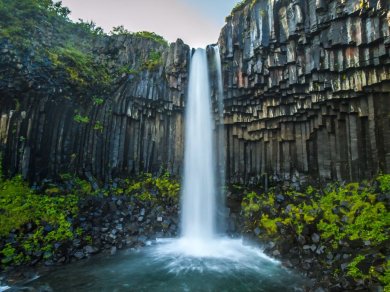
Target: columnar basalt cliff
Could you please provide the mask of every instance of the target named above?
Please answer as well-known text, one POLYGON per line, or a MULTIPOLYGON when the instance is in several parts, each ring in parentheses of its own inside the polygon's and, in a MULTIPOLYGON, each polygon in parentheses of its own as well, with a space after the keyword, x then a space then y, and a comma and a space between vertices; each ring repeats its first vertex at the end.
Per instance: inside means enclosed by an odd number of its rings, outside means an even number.
MULTIPOLYGON (((301 180, 306 177, 328 179, 353 180, 371 177, 380 171, 390 172, 390 61, 389 2, 384 0, 305 1, 248 0, 233 11, 221 33, 219 41, 222 61, 225 99, 226 173, 228 181, 250 181, 272 176, 277 179, 301 180)), ((61 35, 53 26, 35 30, 34 40, 29 49, 20 50, 8 37, 2 37, 0 45, 0 142, 5 170, 12 174, 21 173, 33 182, 68 172, 95 177, 103 181, 119 176, 166 169, 177 174, 181 174, 184 134, 183 117, 189 65, 190 48, 179 40, 169 46, 158 41, 129 34, 97 37, 90 45, 94 63, 67 47, 61 35), (103 86, 104 74, 95 80, 90 76, 101 67, 88 69, 89 64, 104 64, 112 80, 103 86), (49 51, 55 38, 60 49, 49 51), (81 67, 86 74, 77 73, 81 67)), ((84 44, 92 41, 84 37, 70 36, 72 42, 84 44)), ((221 116, 219 112, 216 117, 217 124, 221 116)))
POLYGON ((117 176, 136 174, 142 172, 156 172, 162 168, 178 174, 182 164, 183 148, 183 106, 187 83, 189 47, 179 40, 168 47, 152 40, 125 35, 99 38, 93 46, 94 55, 106 64, 125 69, 115 80, 107 92, 97 92, 92 89, 79 95, 73 93, 69 78, 54 77, 52 72, 47 73, 43 67, 37 70, 35 64, 17 53, 9 43, 3 42, 1 60, 14 75, 1 85, 0 94, 0 140, 4 150, 3 159, 9 173, 21 173, 32 180, 39 180, 62 173, 74 172, 82 175, 93 176, 104 181, 117 176), (155 60, 149 60, 151 55, 156 54, 155 60))
POLYGON ((323 1, 297 1, 259 0, 249 2, 237 8, 228 19, 219 39, 223 61, 225 102, 225 118, 227 142, 227 176, 232 180, 246 180, 271 175, 279 179, 292 179, 307 176, 324 179, 353 180, 371 177, 379 171, 390 172, 390 14, 388 1, 345 0, 323 1))

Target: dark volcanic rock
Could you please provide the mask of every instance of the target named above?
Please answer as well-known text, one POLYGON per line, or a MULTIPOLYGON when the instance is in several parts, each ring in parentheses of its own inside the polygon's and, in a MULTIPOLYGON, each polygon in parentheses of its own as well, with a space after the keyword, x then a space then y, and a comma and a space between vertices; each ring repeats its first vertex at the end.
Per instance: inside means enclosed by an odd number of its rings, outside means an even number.
MULTIPOLYGON (((103 37, 94 44, 95 59, 109 59, 118 66, 126 68, 139 67, 137 74, 125 74, 105 92, 85 92, 83 97, 75 96, 66 79, 55 76, 47 76, 41 78, 43 84, 32 90, 17 87, 18 82, 23 83, 34 77, 19 71, 7 85, 0 82, 0 145, 3 150, 3 160, 6 170, 12 173, 20 173, 32 180, 38 181, 62 173, 68 173, 74 170, 87 177, 94 189, 98 187, 95 179, 106 181, 121 174, 128 175, 141 172, 158 172, 163 164, 171 173, 179 173, 182 164, 183 148, 183 115, 184 97, 187 86, 189 47, 180 40, 167 47, 151 40, 126 36, 103 37), (150 69, 142 67, 142 63, 147 61, 151 52, 158 52, 161 56, 160 64, 150 69), (78 114, 89 119, 81 122, 74 118, 78 114), (96 96, 102 99, 102 103, 97 104, 94 100, 96 96), (51 84, 45 82, 45 78, 50 79, 51 84)), ((0 59, 0 67, 13 66, 18 54, 9 43, 0 41, 0 51, 8 50, 0 59)), ((34 74, 47 74, 46 69, 36 66, 34 74)), ((0 81, 8 77, 4 70, 0 70, 0 81)))
MULTIPOLYGON (((269 180, 290 180, 296 187, 308 177, 325 179, 356 180, 371 177, 379 171, 390 172, 390 118, 388 112, 390 105, 390 61, 389 2, 381 0, 366 1, 367 5, 361 9, 360 0, 333 1, 274 1, 258 0, 231 14, 222 30, 219 40, 223 69, 225 142, 226 148, 226 178, 231 181, 262 182, 266 187, 269 180)), ((126 68, 134 68, 137 64, 140 71, 123 73, 107 92, 85 92, 81 98, 75 93, 69 81, 34 63, 30 55, 26 56, 19 52, 6 40, 0 42, 0 65, 6 69, 0 72, 0 141, 5 169, 12 174, 21 173, 34 182, 61 173, 77 172, 86 176, 96 190, 98 180, 107 181, 114 177, 142 172, 158 172, 162 165, 173 173, 179 174, 182 166, 184 137, 183 116, 188 79, 190 48, 180 40, 167 47, 151 40, 124 36, 106 36, 93 43, 93 51, 97 60, 105 60, 126 68), (161 53, 161 64, 148 69, 139 65, 146 61, 151 52, 161 53), (76 113, 88 118, 89 122, 77 122, 74 118, 76 113), (103 104, 94 104, 93 98, 101 95, 103 104)), ((214 101, 215 120, 219 123, 222 115, 214 101)))
POLYGON ((232 181, 249 181, 254 178, 261 182, 263 177, 274 173, 280 180, 309 176, 324 179, 351 180, 364 179, 376 174, 379 169, 390 173, 390 97, 390 62, 389 1, 367 1, 368 6, 362 9, 360 0, 332 1, 275 1, 260 0, 252 1, 229 17, 219 39, 219 43, 222 56, 225 98, 225 115, 227 154, 227 177, 232 181))

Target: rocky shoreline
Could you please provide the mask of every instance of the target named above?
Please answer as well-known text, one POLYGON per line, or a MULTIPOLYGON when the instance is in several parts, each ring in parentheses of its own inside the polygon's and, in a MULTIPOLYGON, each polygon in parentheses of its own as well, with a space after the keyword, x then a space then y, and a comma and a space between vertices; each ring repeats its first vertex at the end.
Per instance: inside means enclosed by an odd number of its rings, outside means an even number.
MULTIPOLYGON (((274 199, 272 208, 263 203, 268 200, 258 201, 254 200, 248 217, 248 194, 251 187, 237 186, 229 187, 227 204, 230 212, 227 224, 227 234, 232 237, 242 237, 250 242, 263 246, 266 254, 281 261, 284 267, 299 273, 311 282, 310 286, 302 287, 303 291, 384 291, 384 284, 371 274, 374 267, 377 273, 385 273, 385 258, 381 259, 381 255, 389 255, 388 245, 389 239, 377 244, 361 240, 340 240, 340 244, 335 248, 330 248, 332 241, 325 238, 314 222, 304 225, 300 234, 292 227, 283 223, 285 211, 299 205, 299 200, 294 200, 280 188, 271 195, 274 199), (364 277, 360 279, 351 276, 351 262, 361 253, 366 257, 356 265, 363 275, 370 274, 372 278, 364 277), (269 234, 268 229, 273 227, 262 220, 264 213, 272 217, 274 212, 276 232, 269 234), (259 204, 259 209, 254 205, 259 204)), ((1 273, 1 286, 24 282, 37 274, 43 274, 60 266, 88 258, 97 254, 115 255, 117 251, 127 249, 139 249, 159 238, 173 238, 178 236, 179 228, 179 204, 177 198, 178 190, 175 185, 175 197, 165 197, 164 205, 152 198, 162 198, 154 188, 156 179, 146 176, 148 183, 136 186, 136 195, 130 196, 124 194, 130 185, 122 180, 116 180, 107 192, 100 188, 94 195, 85 197, 78 203, 79 213, 72 221, 72 228, 83 230, 74 239, 55 243, 49 257, 42 251, 31 256, 30 260, 22 265, 12 265, 1 273), (148 188, 150 196, 139 196, 146 193, 144 188, 148 188)), ((389 208, 389 193, 380 191, 377 185, 378 201, 384 203, 389 208)), ((33 236, 34 231, 29 224, 21 229, 25 237, 33 236)), ((18 238, 13 231, 8 238, 1 241, 1 247, 5 246, 6 242, 12 243, 12 238, 18 238)), ((48 233, 52 227, 45 224, 44 228, 48 233)), ((14 241, 15 248, 19 245, 14 241)))
MULTIPOLYGON (((31 270, 42 270, 78 261, 99 253, 108 253, 113 255, 119 250, 126 248, 141 248, 157 238, 172 238, 178 236, 178 201, 179 185, 176 180, 165 174, 153 179, 151 175, 144 175, 135 182, 121 179, 114 180, 108 188, 97 188, 97 184, 73 178, 63 183, 55 185, 48 180, 34 192, 59 196, 63 194, 71 197, 72 190, 79 192, 81 197, 77 203, 77 211, 76 215, 68 214, 66 218, 67 225, 63 226, 61 222, 51 223, 43 221, 39 222, 30 220, 19 227, 15 227, 5 236, 0 236, 0 258, 1 266, 0 271, 6 272, 7 279, 18 278, 27 271, 27 275, 31 275, 31 270), (59 236, 70 232, 70 237, 59 236), (61 232, 63 228, 68 228, 65 232, 61 232), (96 190, 91 186, 96 184, 96 190), (47 240, 53 237, 55 240, 47 240), (52 237, 53 232, 57 235, 52 237)), ((3 182, 2 188, 6 188, 11 182, 3 182)))
MULTIPOLYGON (((238 197, 242 207, 236 215, 240 219, 239 228, 244 235, 265 247, 264 252, 270 256, 281 261, 283 266, 300 272, 303 276, 313 280, 314 284, 310 291, 387 291, 389 287, 389 261, 390 247, 389 227, 390 191, 389 177, 388 175, 371 182, 355 183, 344 183, 329 184, 317 190, 307 187, 313 196, 306 196, 304 191, 300 191, 289 188, 284 188, 279 185, 264 194, 261 190, 253 191, 253 187, 242 200, 238 197), (331 205, 324 204, 331 198, 331 205), (334 221, 328 221, 330 215, 334 221), (316 191, 320 192, 318 197, 316 191)), ((231 197, 236 196, 231 193, 231 197)))

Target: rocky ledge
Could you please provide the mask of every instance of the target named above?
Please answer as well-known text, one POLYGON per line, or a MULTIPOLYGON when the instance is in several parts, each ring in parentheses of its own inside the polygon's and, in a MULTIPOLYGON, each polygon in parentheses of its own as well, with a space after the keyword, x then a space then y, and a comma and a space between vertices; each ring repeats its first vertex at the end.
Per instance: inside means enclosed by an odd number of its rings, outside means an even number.
POLYGON ((0 271, 4 272, 9 275, 8 280, 14 279, 20 281, 20 277, 14 277, 30 270, 39 270, 43 267, 54 267, 83 259, 99 253, 106 253, 115 254, 117 250, 143 247, 157 238, 173 238, 178 236, 178 216, 179 184, 175 179, 167 174, 156 177, 149 175, 143 175, 134 180, 116 179, 100 189, 95 181, 87 181, 67 175, 63 176, 61 182, 46 180, 39 186, 35 186, 31 189, 19 178, 0 182, 0 200, 2 204, 0 211, 0 219, 2 226, 0 233, 0 271))

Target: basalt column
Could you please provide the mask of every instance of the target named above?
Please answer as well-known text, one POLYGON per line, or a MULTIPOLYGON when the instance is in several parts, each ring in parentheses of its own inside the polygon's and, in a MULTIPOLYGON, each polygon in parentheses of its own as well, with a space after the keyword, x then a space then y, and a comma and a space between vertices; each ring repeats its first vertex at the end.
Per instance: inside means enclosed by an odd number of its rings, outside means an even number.
POLYGON ((232 181, 240 180, 259 179, 263 176, 294 180, 306 177, 326 179, 357 180, 370 177, 381 171, 390 172, 390 40, 389 32, 390 16, 388 1, 361 1, 357 0, 335 1, 293 1, 260 0, 253 1, 233 12, 222 31, 219 41, 222 55, 225 98, 225 124, 227 139, 227 176, 232 181))
POLYGON ((3 42, 2 64, 9 66, 8 72, 19 67, 33 68, 29 71, 15 74, 15 78, 0 88, 0 142, 2 147, 4 169, 11 174, 20 173, 34 182, 63 173, 76 173, 83 176, 92 176, 104 181, 119 176, 126 176, 143 172, 154 172, 168 170, 173 173, 180 174, 183 160, 183 115, 184 99, 187 88, 187 79, 189 52, 189 47, 180 40, 167 47, 147 39, 143 40, 129 36, 106 37, 95 45, 95 58, 111 58, 114 64, 127 68, 138 67, 139 71, 129 70, 121 75, 106 95, 99 99, 101 93, 87 93, 83 97, 72 95, 72 87, 67 87, 66 80, 46 75, 46 68, 36 68, 18 55, 14 49, 3 42), (144 65, 152 53, 161 55, 161 61, 151 69, 144 65), (28 84, 34 84, 37 76, 42 79, 35 87, 28 84))

